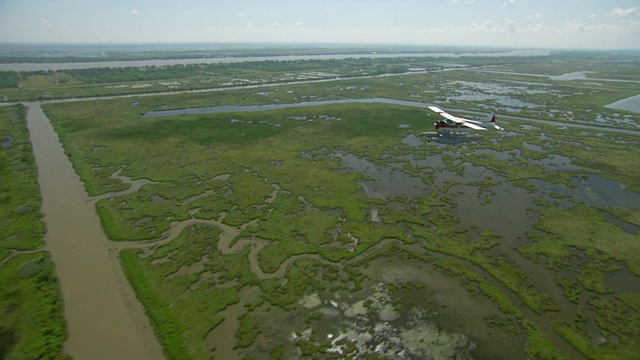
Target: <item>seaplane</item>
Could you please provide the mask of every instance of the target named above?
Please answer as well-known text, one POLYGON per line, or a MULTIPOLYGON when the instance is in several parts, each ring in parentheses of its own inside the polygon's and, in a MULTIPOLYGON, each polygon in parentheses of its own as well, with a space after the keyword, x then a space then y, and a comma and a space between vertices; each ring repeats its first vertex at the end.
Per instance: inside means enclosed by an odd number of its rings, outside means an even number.
POLYGON ((468 141, 473 141, 478 139, 476 138, 460 138, 459 135, 464 135, 473 130, 479 131, 498 130, 505 130, 496 123, 495 113, 490 114, 488 118, 482 121, 478 120, 473 120, 452 115, 438 107, 434 106, 428 106, 429 109, 442 117, 434 123, 435 128, 435 132, 424 132, 419 136, 429 138, 429 140, 441 138, 458 139, 465 139, 468 141))

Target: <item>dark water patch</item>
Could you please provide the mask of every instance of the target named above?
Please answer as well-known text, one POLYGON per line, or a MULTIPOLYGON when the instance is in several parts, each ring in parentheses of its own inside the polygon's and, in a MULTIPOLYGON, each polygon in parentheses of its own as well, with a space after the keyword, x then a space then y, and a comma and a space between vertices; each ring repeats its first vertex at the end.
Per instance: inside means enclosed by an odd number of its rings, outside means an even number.
POLYGON ((620 116, 620 114, 615 114, 614 117, 608 117, 598 113, 596 117, 593 121, 597 123, 616 126, 617 125, 625 125, 631 127, 638 127, 638 124, 634 118, 629 116, 620 116))
POLYGON ((529 162, 535 164, 539 165, 547 170, 556 171, 566 171, 585 170, 589 170, 591 169, 581 166, 573 165, 571 159, 565 156, 554 154, 549 154, 546 158, 539 160, 530 159, 529 162))
POLYGON ((418 147, 423 145, 423 141, 419 138, 416 136, 412 134, 411 134, 406 137, 402 139, 401 143, 407 145, 411 147, 418 147))
POLYGON ((640 230, 640 226, 624 221, 620 219, 605 211, 603 211, 602 214, 605 218, 606 221, 617 226, 625 232, 632 235, 636 235, 640 230))
POLYGON ((392 169, 388 167, 378 166, 372 162, 366 159, 358 157, 352 154, 333 154, 332 157, 340 157, 342 165, 349 169, 346 171, 353 171, 363 173, 364 179, 358 179, 358 184, 361 185, 367 196, 374 198, 386 200, 386 199, 405 196, 411 199, 430 193, 430 189, 420 178, 414 177, 396 169, 392 169))
POLYGON ((7 332, 0 332, 0 359, 8 359, 7 355, 9 355, 9 353, 15 344, 16 343, 16 339, 14 333, 6 331, 7 332))
POLYGON ((13 138, 12 135, 7 135, 6 138, 7 140, 0 142, 0 146, 3 147, 8 147, 6 148, 12 147, 13 138))
POLYGON ((520 150, 516 150, 500 151, 492 149, 484 149, 477 152, 480 154, 488 154, 493 156, 501 160, 506 161, 510 161, 515 159, 521 157, 521 152, 520 150))
POLYGON ((154 204, 158 204, 163 202, 167 199, 159 195, 152 195, 150 198, 151 203, 154 204))
POLYGON ((446 155, 457 157, 457 153, 446 151, 441 154, 432 155, 422 159, 417 159, 412 155, 400 157, 404 159, 408 160, 410 165, 421 168, 430 178, 434 178, 432 182, 436 187, 441 188, 452 182, 470 182, 485 181, 489 179, 496 182, 502 182, 505 178, 484 167, 474 165, 468 162, 465 162, 459 165, 464 175, 451 171, 443 161, 441 156, 446 155))
POLYGON ((386 204, 386 208, 392 211, 398 211, 396 212, 406 211, 407 209, 407 204, 403 202, 397 201, 391 201, 386 204))
POLYGON ((616 181, 603 178, 596 175, 587 175, 573 179, 578 188, 570 188, 562 184, 553 184, 547 181, 538 179, 529 179, 529 182, 541 190, 547 193, 557 192, 574 200, 582 201, 591 206, 618 207, 624 207, 630 209, 640 209, 640 193, 626 190, 623 185, 616 181))
POLYGON ((531 230, 537 219, 537 214, 530 210, 534 207, 534 198, 525 190, 508 183, 504 182, 493 186, 471 186, 467 184, 455 185, 449 191, 457 205, 453 210, 460 220, 460 225, 466 229, 490 230, 501 235, 500 243, 510 249, 515 245, 519 245, 520 239, 526 239, 526 232, 531 230))
POLYGON ((539 128, 539 127, 527 124, 521 124, 520 127, 524 130, 531 131, 533 130, 538 131, 543 130, 539 128))
POLYGON ((481 138, 474 135, 467 134, 463 135, 455 135, 446 133, 442 133, 440 136, 434 137, 430 139, 430 141, 441 144, 448 145, 452 145, 479 141, 481 138))
POLYGON ((230 178, 231 174, 221 174, 211 179, 211 180, 218 181, 226 181, 230 178))
MULTIPOLYGON (((395 303, 403 305, 387 309, 387 314, 396 314, 388 322, 393 328, 402 329, 406 325, 419 331, 399 331, 399 337, 404 345, 413 350, 420 350, 421 346, 411 341, 418 335, 427 345, 437 328, 441 344, 430 344, 434 350, 439 347, 451 351, 448 355, 454 358, 463 358, 466 353, 471 358, 522 358, 525 341, 524 336, 510 333, 507 328, 492 327, 486 319, 499 317, 499 309, 488 299, 470 291, 429 264, 416 260, 409 260, 394 258, 381 258, 372 261, 364 272, 370 280, 379 297, 384 299, 385 289, 384 284, 396 289, 393 293, 387 292, 390 300, 398 297, 395 303), (465 334, 463 338, 455 335, 465 334)), ((379 316, 384 317, 384 312, 379 310, 379 316)), ((443 358, 448 358, 442 353, 443 358)))
POLYGON ((625 265, 621 265, 621 270, 614 272, 605 274, 605 281, 606 287, 612 290, 616 294, 627 294, 629 293, 640 294, 640 279, 631 272, 625 265))
POLYGON ((498 104, 502 107, 511 107, 511 112, 519 112, 522 108, 527 109, 535 109, 540 107, 539 105, 532 103, 525 102, 521 100, 512 98, 511 97, 492 94, 488 94, 472 92, 461 92, 460 95, 449 97, 446 102, 453 100, 457 102, 494 102, 498 104))
POLYGON ((524 134, 514 131, 506 130, 500 132, 501 136, 511 137, 515 137, 524 136, 524 134))
POLYGON ((538 145, 532 144, 525 142, 523 142, 523 146, 526 148, 537 152, 544 153, 545 151, 543 147, 538 145))

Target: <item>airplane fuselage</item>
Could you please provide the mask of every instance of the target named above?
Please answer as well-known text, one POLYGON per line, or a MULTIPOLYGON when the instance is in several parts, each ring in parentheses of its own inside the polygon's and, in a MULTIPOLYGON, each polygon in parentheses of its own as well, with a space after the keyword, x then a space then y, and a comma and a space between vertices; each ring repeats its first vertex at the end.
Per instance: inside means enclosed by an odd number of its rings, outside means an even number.
POLYGON ((451 121, 445 120, 439 120, 434 123, 434 124, 436 131, 445 130, 463 130, 467 131, 472 129, 466 127, 462 125, 451 121))

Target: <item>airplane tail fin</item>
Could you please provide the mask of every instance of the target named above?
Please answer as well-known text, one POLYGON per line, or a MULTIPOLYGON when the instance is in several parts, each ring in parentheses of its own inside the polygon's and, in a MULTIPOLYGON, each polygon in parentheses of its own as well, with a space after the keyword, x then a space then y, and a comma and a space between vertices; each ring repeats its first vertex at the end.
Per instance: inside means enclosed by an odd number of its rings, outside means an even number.
POLYGON ((497 130, 503 130, 505 129, 500 126, 499 126, 496 120, 495 112, 490 114, 486 121, 487 121, 493 124, 494 128, 497 130))

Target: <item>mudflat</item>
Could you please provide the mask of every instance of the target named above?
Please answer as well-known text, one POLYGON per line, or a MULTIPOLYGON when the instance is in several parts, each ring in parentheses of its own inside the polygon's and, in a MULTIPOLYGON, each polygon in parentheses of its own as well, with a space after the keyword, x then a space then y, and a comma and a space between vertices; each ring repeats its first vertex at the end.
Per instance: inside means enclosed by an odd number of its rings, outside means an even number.
POLYGON ((88 197, 80 180, 63 150, 53 129, 38 103, 25 103, 29 108, 27 120, 39 175, 39 182, 43 200, 42 211, 47 228, 45 239, 47 250, 51 252, 60 283, 69 336, 64 345, 64 352, 76 359, 163 359, 164 355, 143 309, 126 279, 117 261, 117 251, 110 251, 110 244, 102 229, 92 201, 88 197))

